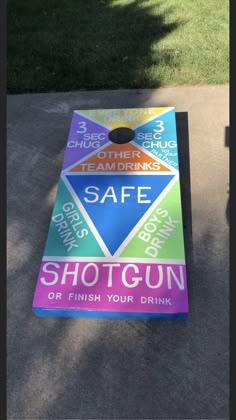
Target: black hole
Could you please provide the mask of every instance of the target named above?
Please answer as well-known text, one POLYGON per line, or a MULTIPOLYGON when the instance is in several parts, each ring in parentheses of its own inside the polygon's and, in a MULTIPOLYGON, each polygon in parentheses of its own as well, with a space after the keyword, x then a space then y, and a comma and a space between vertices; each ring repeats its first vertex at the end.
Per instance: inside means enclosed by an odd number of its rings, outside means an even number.
POLYGON ((134 130, 124 127, 120 127, 111 131, 108 136, 110 141, 117 144, 124 144, 129 142, 134 139, 135 134, 134 130))

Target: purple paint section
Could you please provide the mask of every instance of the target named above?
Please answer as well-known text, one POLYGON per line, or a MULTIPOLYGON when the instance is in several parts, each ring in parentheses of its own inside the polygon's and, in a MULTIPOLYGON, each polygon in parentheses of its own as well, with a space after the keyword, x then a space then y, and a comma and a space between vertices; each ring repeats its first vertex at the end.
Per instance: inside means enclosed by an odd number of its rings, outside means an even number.
POLYGON ((169 313, 188 313, 188 301, 185 265, 141 263, 95 262, 87 262, 43 261, 41 267, 33 303, 33 307, 50 308, 79 309, 86 310, 130 312, 169 313))
POLYGON ((98 123, 96 123, 74 111, 73 116, 66 149, 62 169, 63 170, 76 162, 92 152, 94 152, 104 145, 109 142, 108 135, 109 129, 102 126, 98 123))

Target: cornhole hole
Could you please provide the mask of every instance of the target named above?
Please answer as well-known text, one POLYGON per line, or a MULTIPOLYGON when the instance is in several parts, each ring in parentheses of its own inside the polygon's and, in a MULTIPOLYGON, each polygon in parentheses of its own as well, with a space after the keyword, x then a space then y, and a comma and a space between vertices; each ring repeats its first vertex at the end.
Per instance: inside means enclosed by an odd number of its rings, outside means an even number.
POLYGON ((33 311, 39 316, 144 319, 186 319, 188 312, 188 299, 179 176, 178 145, 176 132, 175 109, 171 107, 153 108, 111 109, 79 110, 74 111, 53 211, 33 301, 33 311))

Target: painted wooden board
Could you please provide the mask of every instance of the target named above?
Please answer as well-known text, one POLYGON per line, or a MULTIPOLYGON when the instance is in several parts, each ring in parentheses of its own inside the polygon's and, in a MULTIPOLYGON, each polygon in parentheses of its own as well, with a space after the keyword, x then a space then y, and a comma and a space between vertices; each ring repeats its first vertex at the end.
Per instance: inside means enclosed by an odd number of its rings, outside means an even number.
POLYGON ((85 110, 74 111, 56 198, 33 301, 33 311, 39 316, 96 317, 146 319, 186 319, 188 311, 188 299, 179 176, 178 147, 176 130, 175 109, 171 107, 153 108, 109 109, 85 110))

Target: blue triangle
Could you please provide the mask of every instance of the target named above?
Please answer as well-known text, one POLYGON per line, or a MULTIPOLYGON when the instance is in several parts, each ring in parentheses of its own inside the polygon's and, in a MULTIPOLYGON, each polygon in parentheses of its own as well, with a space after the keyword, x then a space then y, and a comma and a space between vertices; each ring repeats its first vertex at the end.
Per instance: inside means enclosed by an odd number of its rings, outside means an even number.
POLYGON ((112 256, 148 209, 170 182, 174 175, 112 175, 67 175, 67 178, 84 207, 111 254, 112 256), (123 197, 123 204, 121 201, 121 186, 132 187, 125 190, 125 194, 130 194, 130 197, 123 197), (139 204, 137 201, 138 187, 143 187, 140 192, 139 204), (103 198, 106 191, 107 197, 103 198))

